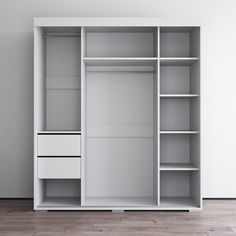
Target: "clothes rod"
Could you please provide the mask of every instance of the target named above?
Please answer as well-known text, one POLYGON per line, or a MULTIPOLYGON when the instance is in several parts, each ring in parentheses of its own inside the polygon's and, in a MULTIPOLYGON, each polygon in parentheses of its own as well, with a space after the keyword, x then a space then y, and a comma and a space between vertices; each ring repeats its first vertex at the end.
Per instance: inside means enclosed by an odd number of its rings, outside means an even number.
POLYGON ((69 35, 63 34, 53 34, 49 35, 44 35, 41 37, 48 38, 58 38, 56 37, 61 38, 63 38, 66 37, 64 38, 69 37, 81 37, 81 35, 73 34, 75 35, 70 34, 72 35, 67 34, 69 35))

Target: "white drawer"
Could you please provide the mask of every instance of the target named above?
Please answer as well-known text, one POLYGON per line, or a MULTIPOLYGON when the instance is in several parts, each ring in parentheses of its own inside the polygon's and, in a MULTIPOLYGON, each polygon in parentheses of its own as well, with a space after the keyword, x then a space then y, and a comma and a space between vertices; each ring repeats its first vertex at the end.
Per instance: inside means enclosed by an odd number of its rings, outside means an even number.
POLYGON ((41 179, 77 179, 81 178, 81 166, 80 168, 81 163, 81 159, 79 158, 72 158, 64 157, 66 158, 60 157, 58 158, 38 158, 38 178, 41 179))
POLYGON ((80 144, 81 145, 80 139, 80 135, 69 135, 71 134, 65 135, 57 135, 52 134, 48 135, 38 135, 38 156, 80 156, 81 154, 80 144))

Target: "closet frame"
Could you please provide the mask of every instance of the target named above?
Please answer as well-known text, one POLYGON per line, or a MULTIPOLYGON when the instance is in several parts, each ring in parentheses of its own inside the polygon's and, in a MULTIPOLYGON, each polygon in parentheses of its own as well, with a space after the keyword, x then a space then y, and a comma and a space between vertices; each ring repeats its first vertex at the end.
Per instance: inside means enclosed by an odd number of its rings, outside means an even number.
POLYGON ((200 99, 201 55, 200 39, 201 35, 199 22, 183 19, 136 18, 36 17, 34 21, 34 184, 34 210, 177 210, 198 211, 202 210, 201 181, 200 99))

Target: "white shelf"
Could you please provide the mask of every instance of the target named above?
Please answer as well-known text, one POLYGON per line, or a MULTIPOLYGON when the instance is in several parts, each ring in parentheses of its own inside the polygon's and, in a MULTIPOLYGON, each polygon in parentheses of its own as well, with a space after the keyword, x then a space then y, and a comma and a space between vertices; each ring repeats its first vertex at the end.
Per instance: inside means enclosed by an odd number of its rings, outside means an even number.
POLYGON ((48 207, 77 207, 81 205, 81 203, 80 198, 76 197, 45 197, 41 203, 40 203, 39 207, 43 207, 47 208, 48 207))
POLYGON ((157 57, 86 57, 83 59, 86 65, 91 66, 134 66, 138 65, 145 66, 154 65, 157 60, 158 60, 157 57))
POLYGON ((115 206, 113 207, 120 206, 124 206, 122 207, 129 206, 135 207, 144 206, 155 206, 155 201, 153 197, 87 197, 85 201, 85 205, 88 206, 115 206))
POLYGON ((60 131, 56 130, 58 131, 52 131, 54 130, 50 131, 40 131, 36 133, 41 134, 81 134, 81 131, 68 131, 64 130, 60 131))
POLYGON ((173 209, 184 208, 182 209, 189 208, 199 208, 199 206, 189 197, 161 197, 160 202, 160 207, 173 209))
POLYGON ((160 164, 160 170, 163 171, 196 171, 200 169, 195 167, 191 164, 185 163, 162 163, 164 164, 160 164))
POLYGON ((160 97, 163 98, 190 98, 199 97, 199 95, 197 94, 160 94, 160 97))
POLYGON ((197 57, 161 57, 160 60, 160 65, 163 66, 188 66, 199 60, 199 58, 197 57))
POLYGON ((109 138, 116 139, 122 139, 120 138, 125 139, 152 139, 155 137, 151 136, 87 136, 88 139, 111 139, 109 138))
POLYGON ((175 130, 177 131, 160 131, 160 134, 197 134, 200 132, 198 131, 179 131, 175 130))

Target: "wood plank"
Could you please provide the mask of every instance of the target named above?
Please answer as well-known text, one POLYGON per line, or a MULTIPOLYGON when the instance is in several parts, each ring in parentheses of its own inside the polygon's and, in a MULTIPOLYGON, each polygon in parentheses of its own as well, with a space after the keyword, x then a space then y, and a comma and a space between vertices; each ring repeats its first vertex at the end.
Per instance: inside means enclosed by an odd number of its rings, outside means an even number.
POLYGON ((87 212, 75 211, 65 211, 33 212, 32 199, 12 200, 2 200, 0 202, 0 236, 14 236, 18 235, 29 236, 75 236, 79 235, 86 236, 144 236, 148 236, 161 235, 165 236, 182 235, 190 236, 199 235, 209 236, 224 235, 236 235, 236 217, 235 213, 236 207, 236 200, 203 200, 203 211, 198 213, 180 212, 156 212, 140 211, 120 213, 115 214, 110 211, 91 211, 87 212))

